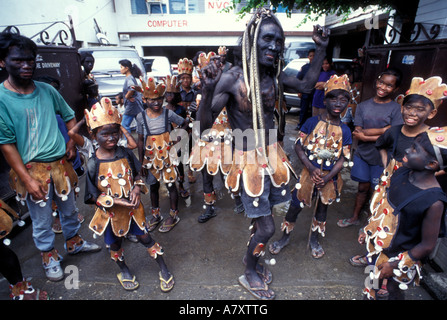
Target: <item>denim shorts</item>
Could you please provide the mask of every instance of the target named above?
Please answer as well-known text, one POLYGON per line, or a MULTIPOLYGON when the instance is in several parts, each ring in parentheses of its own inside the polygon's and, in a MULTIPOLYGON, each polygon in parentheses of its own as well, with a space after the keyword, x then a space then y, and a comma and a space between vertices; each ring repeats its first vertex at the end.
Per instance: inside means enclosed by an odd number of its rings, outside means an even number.
POLYGON ((353 162, 355 163, 351 169, 351 179, 358 182, 369 182, 373 188, 379 183, 380 177, 384 170, 383 166, 375 165, 370 165, 358 156, 354 155, 353 162))
POLYGON ((271 215, 271 210, 273 206, 290 200, 291 199, 290 190, 288 185, 281 187, 277 187, 273 186, 270 176, 267 173, 264 177, 264 189, 262 194, 258 197, 252 197, 248 195, 245 191, 243 184, 243 180, 241 178, 241 199, 243 203, 245 211, 245 215, 249 218, 259 218, 259 217, 271 215))

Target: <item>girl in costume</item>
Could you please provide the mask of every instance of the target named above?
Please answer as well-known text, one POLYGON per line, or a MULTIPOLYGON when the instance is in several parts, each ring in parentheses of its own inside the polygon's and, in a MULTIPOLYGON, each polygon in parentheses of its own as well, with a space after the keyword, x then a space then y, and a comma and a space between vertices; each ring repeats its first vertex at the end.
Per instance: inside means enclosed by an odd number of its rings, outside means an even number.
POLYGON ((161 84, 155 85, 154 80, 150 77, 147 84, 142 80, 142 87, 136 87, 136 90, 141 91, 146 102, 147 109, 141 113, 137 117, 138 149, 139 157, 143 167, 143 175, 146 175, 146 183, 150 185, 150 193, 152 205, 152 217, 149 223, 149 231, 153 231, 163 219, 160 212, 159 201, 159 190, 161 181, 165 183, 169 193, 170 205, 170 211, 169 216, 159 228, 159 232, 168 232, 181 220, 178 216, 178 191, 176 185, 178 174, 177 168, 179 161, 176 148, 173 147, 175 142, 171 140, 171 124, 174 123, 183 130, 188 123, 182 118, 171 110, 163 108, 164 95, 166 90, 166 84, 161 84))
POLYGON ((146 247, 149 254, 158 264, 160 268, 159 278, 161 290, 165 292, 173 289, 174 279, 162 258, 163 250, 159 244, 153 240, 147 231, 147 227, 143 205, 140 200, 140 193, 148 191, 139 175, 140 165, 133 152, 125 148, 117 146, 121 133, 120 127, 121 117, 117 109, 113 107, 109 99, 103 98, 100 103, 95 104, 90 111, 85 111, 86 122, 98 144, 98 148, 88 162, 85 197, 85 203, 96 203, 95 213, 89 225, 90 229, 98 235, 104 235, 106 244, 110 246, 111 259, 117 263, 121 271, 117 276, 124 289, 131 290, 138 288, 139 284, 125 263, 122 245, 123 238, 129 233, 136 235, 138 241, 146 247))
POLYGON ((325 86, 325 97, 324 101, 327 111, 319 116, 309 118, 301 127, 295 149, 304 166, 297 183, 296 189, 292 191, 292 201, 287 214, 281 226, 283 233, 282 238, 269 246, 269 251, 273 254, 278 254, 289 242, 290 234, 294 227, 298 215, 305 206, 311 206, 312 196, 317 191, 316 207, 311 227, 311 232, 309 242, 311 253, 314 258, 320 258, 324 255, 324 251, 318 241, 319 234, 325 236, 325 228, 328 205, 339 200, 343 183, 340 172, 350 157, 350 147, 352 140, 350 129, 340 120, 340 115, 346 108, 350 100, 350 86, 346 74, 340 77, 333 75, 327 82, 325 86))

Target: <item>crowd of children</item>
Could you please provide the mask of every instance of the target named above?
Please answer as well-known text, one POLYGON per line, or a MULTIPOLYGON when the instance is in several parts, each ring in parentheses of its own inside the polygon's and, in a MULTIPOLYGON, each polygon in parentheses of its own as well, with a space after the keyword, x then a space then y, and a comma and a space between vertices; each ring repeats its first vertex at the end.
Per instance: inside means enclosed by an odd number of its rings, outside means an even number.
MULTIPOLYGON (((438 108, 447 93, 447 87, 439 77, 413 79, 410 87, 398 104, 393 97, 403 79, 398 70, 389 68, 377 76, 374 97, 358 104, 353 113, 353 131, 341 118, 352 99, 351 84, 347 75, 335 75, 327 65, 330 61, 317 51, 316 61, 323 61, 323 69, 327 77, 316 85, 320 104, 314 116, 299 124, 295 150, 303 168, 292 191, 274 179, 289 177, 293 171, 282 148, 277 143, 268 146, 267 162, 258 165, 267 170, 274 156, 282 159, 287 175, 282 177, 271 175, 271 181, 264 178, 261 184, 254 183, 240 172, 251 170, 249 166, 224 166, 225 152, 231 152, 231 130, 227 113, 235 113, 231 100, 219 101, 219 109, 213 102, 211 111, 200 110, 201 84, 205 98, 209 90, 210 71, 218 66, 216 73, 224 80, 243 70, 239 64, 234 68, 224 60, 213 61, 214 53, 199 53, 195 62, 186 58, 179 60, 179 76, 166 79, 164 83, 155 83, 154 79, 136 80, 127 61, 120 61, 122 71, 127 77, 125 94, 116 97, 117 108, 108 97, 92 101, 81 120, 76 122, 73 112, 54 88, 32 79, 35 66, 36 48, 32 41, 17 35, 0 35, 0 65, 8 71, 9 77, 0 87, 0 148, 12 169, 11 179, 18 198, 26 202, 31 214, 34 244, 42 253, 42 263, 48 280, 59 281, 64 277, 60 265, 62 258, 54 248, 54 234, 51 230, 52 218, 51 200, 57 203, 61 229, 66 242, 65 249, 71 254, 100 251, 100 246, 83 240, 78 233, 80 225, 75 200, 79 180, 66 154, 65 141, 61 135, 48 132, 57 126, 56 113, 66 125, 68 138, 84 161, 86 174, 85 202, 96 207, 88 226, 94 233, 103 236, 111 258, 118 266, 117 278, 125 290, 135 290, 140 285, 125 260, 122 244, 123 238, 131 236, 146 248, 150 258, 154 259, 160 268, 159 277, 161 291, 168 292, 174 288, 174 278, 163 258, 164 249, 151 236, 151 231, 169 232, 180 222, 178 199, 191 197, 184 187, 184 169, 188 170, 189 183, 195 183, 194 171, 202 171, 205 211, 197 220, 202 223, 216 216, 214 208, 217 198, 212 186, 213 177, 219 172, 236 201, 236 213, 244 212, 253 220, 253 228, 244 262, 247 267, 245 274, 239 278, 241 285, 259 299, 272 299, 276 296, 268 286, 272 279, 271 271, 257 262, 272 234, 271 213, 266 206, 258 207, 265 191, 253 196, 258 187, 281 191, 276 195, 280 202, 291 198, 290 207, 281 225, 282 237, 268 246, 269 251, 276 255, 287 245, 299 213, 315 199, 308 243, 311 256, 319 260, 325 253, 318 236, 325 235, 328 206, 335 201, 340 201, 343 183, 340 172, 345 167, 350 167, 351 178, 358 186, 352 217, 339 220, 337 225, 342 228, 360 224, 360 213, 367 206, 368 220, 360 232, 358 241, 365 245, 365 252, 352 257, 350 261, 355 266, 372 266, 381 283, 381 288, 365 287, 365 298, 403 299, 402 291, 411 283, 418 280, 421 266, 434 248, 438 237, 445 232, 444 218, 447 199, 436 177, 447 165, 447 135, 444 128, 430 128, 424 123, 435 116, 438 108), (195 119, 210 121, 210 134, 201 136, 197 144, 185 151, 191 156, 185 158, 177 148, 182 137, 170 134, 175 129, 182 129, 191 143, 192 124, 195 119), (162 182, 167 186, 169 200, 169 217, 162 217, 159 190, 162 182), (26 113, 34 112, 36 128, 19 125, 26 113), (123 101, 137 105, 133 112, 118 110, 123 101), (140 198, 145 193, 149 193, 152 208, 144 208, 140 198), (39 119, 43 107, 53 106, 46 120, 39 119), (137 139, 132 136, 128 125, 135 119, 137 139), (79 132, 84 125, 90 134, 87 138, 79 132), (198 76, 198 84, 193 84, 193 73, 198 76), (233 187, 240 182, 246 184, 240 189, 233 187), (30 138, 38 143, 38 147, 29 144, 30 138)), ((48 299, 46 293, 37 292, 24 280, 15 254, 0 243, 0 270, 10 283, 13 299, 48 299)), ((216 57, 224 58, 227 50, 221 46, 216 57)), ((243 147, 241 155, 249 157, 251 151, 243 147)), ((2 217, 8 213, 4 205, 0 213, 2 217)), ((286 81, 287 87, 300 86, 286 81)))

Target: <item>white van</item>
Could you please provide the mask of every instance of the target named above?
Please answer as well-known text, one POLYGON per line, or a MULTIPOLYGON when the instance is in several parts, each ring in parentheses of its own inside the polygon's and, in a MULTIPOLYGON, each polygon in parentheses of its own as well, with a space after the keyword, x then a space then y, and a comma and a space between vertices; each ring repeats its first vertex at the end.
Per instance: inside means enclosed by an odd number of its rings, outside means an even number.
POLYGON ((143 63, 145 68, 147 79, 152 78, 158 83, 163 83, 163 81, 168 75, 172 77, 171 65, 168 58, 164 56, 143 56, 143 63))

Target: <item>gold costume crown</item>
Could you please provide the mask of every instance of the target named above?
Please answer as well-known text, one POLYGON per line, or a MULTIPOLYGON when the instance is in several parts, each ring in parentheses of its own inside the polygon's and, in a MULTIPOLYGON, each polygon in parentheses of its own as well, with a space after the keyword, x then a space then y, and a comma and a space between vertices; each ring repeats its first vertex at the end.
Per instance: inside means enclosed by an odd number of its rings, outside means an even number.
POLYGON ((218 49, 218 55, 226 55, 228 50, 225 46, 220 46, 218 49))
POLYGON ((202 53, 199 55, 198 60, 198 68, 199 70, 207 66, 209 63, 212 57, 216 55, 216 53, 212 51, 211 50, 208 54, 202 53))
POLYGON ((90 130, 109 124, 121 124, 121 116, 117 108, 113 107, 111 100, 108 98, 102 98, 99 102, 92 106, 91 110, 89 112, 86 108, 84 112, 86 118, 86 122, 90 130))
POLYGON ((438 76, 434 76, 425 80, 420 77, 414 77, 411 82, 410 88, 406 91, 405 96, 411 95, 412 94, 416 94, 421 95, 431 100, 436 110, 440 106, 443 101, 447 96, 447 85, 442 82, 442 78, 438 76))
POLYGON ((447 127, 431 127, 426 131, 431 143, 432 144, 435 151, 436 157, 441 169, 443 169, 447 166, 444 163, 440 150, 441 149, 447 149, 447 127))
POLYGON ((172 77, 168 75, 165 81, 166 87, 166 92, 180 92, 179 85, 177 82, 177 77, 175 76, 172 77))
POLYGON ((142 77, 141 79, 140 77, 140 82, 142 83, 142 87, 135 87, 135 89, 143 93, 143 97, 147 99, 156 99, 164 97, 164 96, 166 89, 166 85, 162 83, 155 85, 155 82, 153 78, 149 78, 147 84, 142 77))
POLYGON ((179 75, 183 74, 187 74, 192 75, 193 69, 193 64, 192 60, 185 58, 178 60, 178 73, 179 75))
POLYGON ((344 90, 348 92, 352 91, 351 90, 348 77, 345 73, 339 77, 336 75, 332 75, 328 81, 324 84, 325 95, 329 92, 338 89, 344 90))

